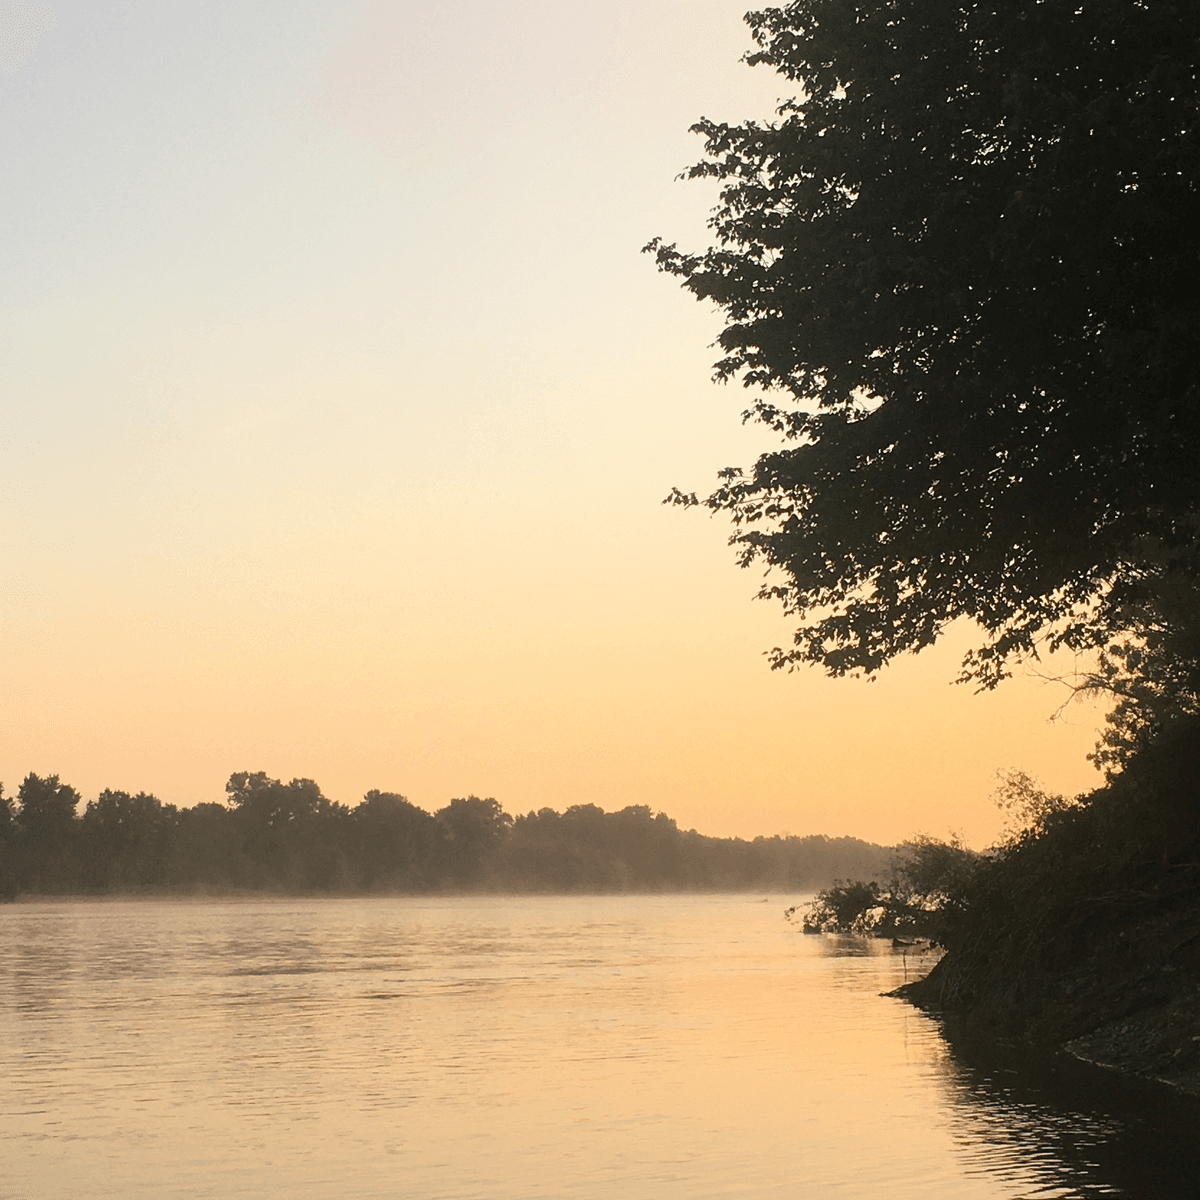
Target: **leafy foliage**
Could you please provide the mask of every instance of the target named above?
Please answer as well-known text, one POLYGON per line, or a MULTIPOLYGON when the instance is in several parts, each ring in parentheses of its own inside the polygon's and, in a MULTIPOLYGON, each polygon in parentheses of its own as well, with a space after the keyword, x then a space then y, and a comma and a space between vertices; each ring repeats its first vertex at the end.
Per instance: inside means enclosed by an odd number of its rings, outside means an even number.
POLYGON ((154 796, 144 793, 133 794, 106 789, 93 801, 89 801, 82 817, 79 840, 84 862, 84 874, 91 890, 160 885, 165 881, 167 864, 174 843, 178 813, 174 805, 164 805, 154 796))
POLYGON ((1023 771, 997 771, 1000 783, 993 794, 994 801, 1006 814, 1004 845, 1010 847, 1025 839, 1045 833, 1058 815, 1078 807, 1083 803, 1081 799, 1068 799, 1062 795, 1047 793, 1035 779, 1023 771))
POLYGON ((267 777, 264 772, 233 774, 225 787, 242 835, 242 853, 256 866, 250 878, 259 886, 291 887, 306 890, 335 888, 346 881, 345 861, 339 833, 348 813, 346 807, 327 800, 314 780, 294 779, 288 784, 267 777))
POLYGON ((954 1014, 976 1031, 1055 1044, 1086 1038, 1084 1053, 1196 1089, 1200 1071, 1200 717, 1182 717, 1134 757, 1120 774, 1090 794, 1070 799, 1048 793, 1023 772, 1005 774, 995 797, 1011 817, 1009 835, 988 853, 972 856, 949 844, 923 840, 908 852, 891 884, 840 884, 817 897, 807 920, 813 929, 895 936, 915 907, 914 934, 928 936, 947 950, 928 976, 900 990, 917 1003, 954 1014))
POLYGON ((1200 718, 1181 719, 1105 787, 1045 815, 1021 837, 1007 841, 998 853, 981 859, 964 892, 963 914, 948 942, 948 953, 927 978, 909 989, 913 1000, 964 1014, 978 1026, 1057 1043, 1135 1018, 1139 1029, 1128 1045, 1149 1048, 1160 1039, 1153 1026, 1178 1029, 1155 1075, 1199 1067, 1200 938, 1200 718))
MULTIPOLYGON (((876 882, 837 880, 832 887, 821 892, 810 906, 802 925, 807 933, 828 932, 863 934, 881 931, 885 915, 890 911, 890 898, 882 895, 880 885, 876 882)), ((790 920, 798 910, 794 907, 785 910, 785 916, 790 920)))
POLYGON ((149 794, 104 790, 77 818, 78 793, 54 777, 29 776, 21 787, 22 809, 16 813, 0 787, 0 900, 26 892, 229 891, 324 893, 476 891, 587 892, 775 889, 811 890, 843 871, 874 872, 887 862, 889 850, 853 838, 791 837, 720 839, 680 830, 668 815, 639 805, 608 813, 594 805, 575 805, 561 813, 549 808, 512 818, 494 798, 458 797, 432 815, 396 793, 371 790, 354 809, 327 799, 315 781, 298 778, 286 783, 260 772, 237 772, 228 779, 228 804, 204 803, 181 810, 149 794))
POLYGON ((77 870, 75 813, 81 797, 75 789, 59 780, 57 774, 42 778, 31 772, 22 782, 17 792, 18 808, 17 821, 20 837, 19 845, 22 852, 17 877, 23 887, 29 890, 56 890, 77 870))
POLYGON ((1159 587, 1155 604, 1143 604, 1130 624, 1131 634, 1100 650, 1094 670, 1088 672, 1078 692, 1111 698, 1114 702, 1103 737, 1090 759, 1111 778, 1138 755, 1173 728, 1200 714, 1200 583, 1179 573, 1159 587))
MULTIPOLYGON (((717 244, 699 255, 652 241, 658 266, 725 313, 717 376, 764 390, 748 413, 786 439, 748 470, 729 469, 707 500, 676 492, 673 499, 730 515, 741 563, 777 569, 762 591, 800 621, 792 647, 773 651, 774 666, 820 662, 830 673, 873 672, 898 653, 927 646, 955 618, 976 620, 987 639, 964 663, 963 676, 990 687, 1043 641, 1084 649, 1140 642, 1154 655, 1157 628, 1182 629, 1152 686, 1163 692, 1179 677, 1200 696, 1196 584, 1200 576, 1200 400, 1194 354, 1200 341, 1200 223, 1195 220, 1200 163, 1197 77, 1200 7, 1110 0, 800 0, 746 16, 758 48, 746 61, 772 67, 797 89, 772 123, 699 121, 707 156, 689 175, 719 180, 722 195, 711 221, 717 244), (1191 599, 1174 608, 1165 598, 1191 590, 1191 599)), ((1110 651, 1126 667, 1132 652, 1110 651)))
MULTIPOLYGON (((882 888, 877 881, 836 881, 833 887, 819 892, 803 918, 803 929, 810 933, 831 932, 893 938, 916 937, 944 946, 962 917, 969 888, 982 857, 964 847, 956 839, 948 842, 921 836, 899 847, 891 880, 882 888)), ((791 919, 798 909, 792 908, 785 913, 791 919)))
POLYGON ((443 867, 458 885, 477 885, 484 880, 488 864, 512 823, 512 819, 494 798, 483 799, 473 796, 452 799, 447 807, 437 813, 435 819, 439 835, 439 845, 443 867))

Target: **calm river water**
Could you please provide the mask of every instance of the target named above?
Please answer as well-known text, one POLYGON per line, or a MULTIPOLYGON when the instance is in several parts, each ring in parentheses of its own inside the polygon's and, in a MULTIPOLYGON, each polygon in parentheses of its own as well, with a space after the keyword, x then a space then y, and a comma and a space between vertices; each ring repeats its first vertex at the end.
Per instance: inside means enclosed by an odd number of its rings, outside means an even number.
POLYGON ((949 1045, 937 1023, 882 993, 904 981, 906 961, 889 946, 801 936, 782 919, 786 899, 731 896, 62 902, 0 908, 0 1197, 204 1197, 605 1198, 929 1198, 1199 1195, 1197 1107, 1066 1064, 1035 1072, 1009 1059, 978 1060, 949 1045))

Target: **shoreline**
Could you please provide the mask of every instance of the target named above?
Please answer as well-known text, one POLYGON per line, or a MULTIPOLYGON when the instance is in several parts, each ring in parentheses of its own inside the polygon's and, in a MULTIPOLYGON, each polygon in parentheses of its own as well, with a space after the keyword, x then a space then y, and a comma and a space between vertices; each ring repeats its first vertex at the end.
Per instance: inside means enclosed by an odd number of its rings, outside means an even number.
POLYGON ((1020 995, 995 986, 995 979, 963 979, 964 969, 948 954, 925 976, 887 993, 934 1017, 961 1036, 998 1046, 1015 1045, 1030 1051, 1066 1055, 1085 1066, 1170 1090, 1174 1094, 1200 1099, 1200 992, 1191 978, 1172 979, 1176 971, 1096 979, 1090 988, 1076 989, 1066 1001, 1062 975, 1046 974, 1036 987, 1026 987, 1020 995), (964 984, 982 985, 971 1004, 946 1002, 947 995, 965 990, 964 984))

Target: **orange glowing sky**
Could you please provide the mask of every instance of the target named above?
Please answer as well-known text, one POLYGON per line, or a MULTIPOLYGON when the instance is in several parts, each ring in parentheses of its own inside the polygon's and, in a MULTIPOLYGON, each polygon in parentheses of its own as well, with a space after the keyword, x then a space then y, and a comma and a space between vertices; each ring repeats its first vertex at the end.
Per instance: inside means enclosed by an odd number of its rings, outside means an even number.
POLYGON ((7 220, 0 226, 0 466, 5 548, 0 560, 0 774, 10 794, 26 772, 57 773, 91 797, 103 786, 149 791, 179 804, 218 799, 232 770, 316 778, 329 797, 354 804, 369 787, 397 790, 430 810, 466 793, 495 796, 511 813, 578 803, 650 805, 707 834, 849 833, 883 842, 953 828, 980 845, 1000 826, 989 797, 997 768, 1022 768, 1069 793, 1099 782, 1086 760, 1101 713, 1078 707, 1051 724, 1063 690, 1030 675, 984 697, 950 685, 970 630, 868 682, 769 672, 761 652, 790 637, 779 611, 751 599, 761 580, 735 568, 722 523, 660 505, 671 486, 706 491, 719 467, 750 461, 771 435, 739 424, 748 397, 710 381, 719 316, 692 303, 638 251, 655 234, 699 248, 714 192, 674 177, 701 153, 691 121, 768 116, 785 82, 737 62, 749 45, 739 6, 706 0, 469 1, 446 9, 406 3, 100 3, 58 5, 56 24, 3 66, 0 158, 7 220))

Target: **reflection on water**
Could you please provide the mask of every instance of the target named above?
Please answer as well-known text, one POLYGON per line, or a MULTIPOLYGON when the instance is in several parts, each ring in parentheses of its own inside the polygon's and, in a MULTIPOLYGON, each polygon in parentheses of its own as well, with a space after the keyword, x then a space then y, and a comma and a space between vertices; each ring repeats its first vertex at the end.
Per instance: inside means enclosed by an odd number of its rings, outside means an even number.
POLYGON ((1103 1071, 1062 1055, 1043 1056, 1029 1049, 974 1040, 952 1026, 946 1032, 952 1049, 945 1084, 954 1105, 955 1135, 969 1169, 1017 1180, 1033 1165, 1046 1182, 1040 1195, 1181 1197, 1200 1196, 1200 1102, 1146 1082, 1103 1071))
POLYGON ((879 1197, 1188 1196, 1196 1193, 1197 1106, 1065 1062, 1035 1063, 945 1037, 936 1022, 882 995, 915 969, 886 944, 801 936, 781 919, 784 904, 712 897, 498 898, 11 905, 0 912, 0 1197, 120 1196, 691 1197, 879 1197))

